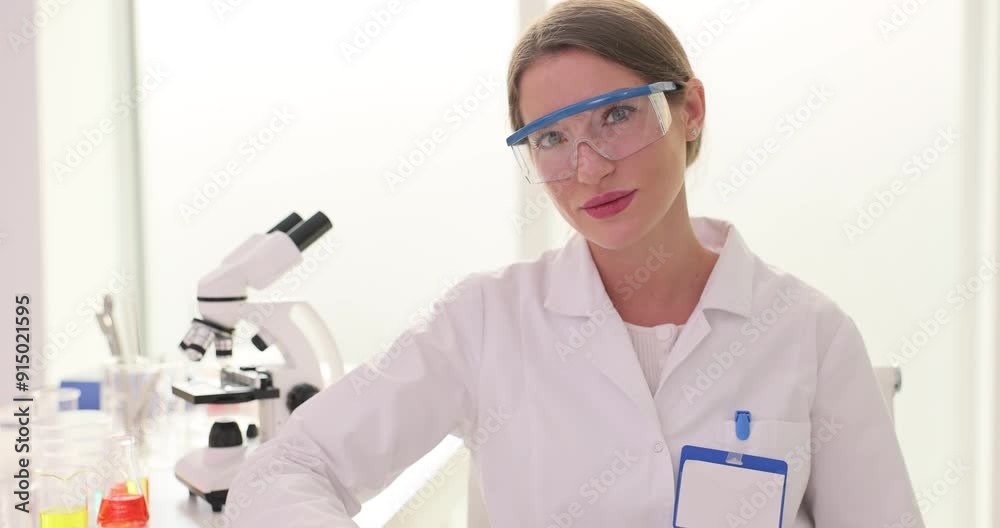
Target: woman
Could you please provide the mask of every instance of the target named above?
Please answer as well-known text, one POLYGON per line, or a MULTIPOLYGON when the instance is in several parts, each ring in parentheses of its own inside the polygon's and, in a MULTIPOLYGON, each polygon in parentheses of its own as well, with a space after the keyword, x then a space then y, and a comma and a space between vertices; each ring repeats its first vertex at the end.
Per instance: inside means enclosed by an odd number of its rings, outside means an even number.
MULTIPOLYGON (((685 168, 696 160, 705 119, 705 97, 677 38, 653 12, 631 0, 569 0, 553 8, 524 34, 513 52, 508 79, 510 116, 515 132, 508 140, 529 181, 541 183, 577 234, 565 247, 491 273, 473 274, 454 288, 426 323, 404 333, 385 355, 304 403, 276 439, 257 450, 229 495, 241 504, 238 526, 350 526, 361 502, 387 486, 401 471, 455 431, 471 448, 492 527, 672 527, 681 451, 687 445, 752 454, 788 463, 782 510, 784 527, 913 526, 922 525, 897 441, 859 332, 850 318, 822 294, 755 257, 733 226, 718 220, 689 217, 684 189, 685 168), (734 428, 735 410, 750 410, 753 421, 746 439, 734 428)), ((749 525, 745 514, 730 512, 728 525, 749 525)))

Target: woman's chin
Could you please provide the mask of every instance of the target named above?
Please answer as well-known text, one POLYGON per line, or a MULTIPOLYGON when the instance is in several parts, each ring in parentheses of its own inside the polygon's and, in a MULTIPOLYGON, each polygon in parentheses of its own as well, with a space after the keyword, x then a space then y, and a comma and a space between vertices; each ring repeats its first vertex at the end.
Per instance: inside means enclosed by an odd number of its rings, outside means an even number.
POLYGON ((633 245, 642 237, 636 222, 630 221, 626 218, 613 220, 609 219, 601 220, 587 218, 581 220, 578 226, 578 231, 589 241, 604 249, 613 251, 627 248, 633 245))

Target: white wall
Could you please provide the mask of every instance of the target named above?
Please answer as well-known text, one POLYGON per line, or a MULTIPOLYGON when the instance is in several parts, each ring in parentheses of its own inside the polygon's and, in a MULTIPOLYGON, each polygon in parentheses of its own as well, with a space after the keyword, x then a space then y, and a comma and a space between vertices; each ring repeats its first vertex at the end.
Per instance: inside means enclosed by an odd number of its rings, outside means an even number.
MULTIPOLYGON (((13 319, 16 306, 14 298, 27 294, 30 298, 31 338, 36 344, 44 339, 45 331, 44 302, 42 297, 41 252, 39 225, 40 218, 37 147, 37 128, 35 40, 31 38, 35 3, 31 0, 15 0, 0 3, 0 34, 6 36, 0 48, 0 69, 5 79, 0 85, 0 115, 4 116, 0 130, 0 239, 0 260, 3 271, 0 281, 0 297, 5 315, 0 335, 6 347, 12 347, 15 340, 13 319)), ((3 380, 0 384, 0 405, 6 405, 16 393, 13 356, 6 353, 0 368, 3 380)), ((35 388, 41 386, 37 377, 28 382, 35 388)), ((31 358, 34 365, 39 354, 33 351, 31 358)))
POLYGON ((189 2, 143 2, 138 3, 140 69, 160 68, 168 79, 144 109, 142 127, 149 250, 150 341, 158 354, 173 354, 195 310, 195 283, 250 234, 261 231, 294 209, 304 216, 323 209, 335 224, 324 240, 336 246, 331 257, 317 252, 318 269, 273 286, 270 293, 310 301, 329 324, 348 361, 356 363, 381 349, 422 315, 434 298, 470 271, 502 265, 516 256, 517 241, 511 217, 518 184, 513 160, 503 141, 506 128, 504 71, 517 26, 514 1, 481 3, 472 11, 464 1, 416 0, 349 2, 189 2), (434 150, 411 175, 390 183, 386 174, 398 171, 400 156, 420 157, 419 143, 434 144, 434 150), (276 111, 293 115, 275 131, 268 130, 276 111), (257 134, 265 143, 259 149, 247 141, 257 134), (473 112, 454 111, 467 100, 473 112))

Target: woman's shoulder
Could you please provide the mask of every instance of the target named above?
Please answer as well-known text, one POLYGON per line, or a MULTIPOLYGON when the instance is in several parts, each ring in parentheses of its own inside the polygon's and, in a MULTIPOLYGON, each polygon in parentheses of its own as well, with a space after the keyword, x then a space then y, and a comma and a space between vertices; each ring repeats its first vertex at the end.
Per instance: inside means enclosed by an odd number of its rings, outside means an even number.
POLYGON ((469 273, 464 278, 462 282, 468 285, 473 285, 481 290, 484 295, 489 295, 523 293, 540 291, 544 286, 548 269, 563 248, 559 247, 544 251, 535 258, 519 260, 469 273))
MULTIPOLYGON (((449 296, 453 298, 463 297, 467 306, 477 303, 484 307, 488 306, 490 314, 495 315, 504 312, 514 315, 524 310, 530 310, 545 306, 547 297, 552 294, 553 282, 556 277, 570 273, 581 266, 580 248, 571 241, 564 245, 543 251, 533 258, 519 260, 469 273, 456 283, 449 296)), ((570 280, 577 283, 577 288, 584 287, 585 274, 573 278, 563 277, 562 281, 570 280)))
POLYGON ((832 336, 844 323, 853 324, 853 320, 841 305, 831 296, 820 288, 791 272, 777 265, 765 261, 757 256, 755 269, 752 313, 763 314, 769 310, 775 310, 776 306, 788 306, 786 310, 794 312, 800 320, 812 327, 818 336, 832 336))

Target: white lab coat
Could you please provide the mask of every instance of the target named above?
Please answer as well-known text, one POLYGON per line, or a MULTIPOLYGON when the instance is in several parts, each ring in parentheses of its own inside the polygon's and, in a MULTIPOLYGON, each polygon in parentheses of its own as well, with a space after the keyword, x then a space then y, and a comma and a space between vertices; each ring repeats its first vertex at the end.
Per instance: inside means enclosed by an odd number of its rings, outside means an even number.
MULTIPOLYGON (((259 447, 232 488, 229 501, 242 503, 233 527, 349 527, 362 502, 388 485, 397 475, 453 431, 462 436, 471 449, 492 528, 671 527, 678 464, 684 444, 727 450, 735 446, 734 412, 739 408, 752 411, 751 437, 741 444, 743 452, 787 460, 789 468, 783 520, 784 527, 846 527, 923 526, 892 424, 856 325, 832 301, 792 276, 771 267, 749 251, 737 231, 724 221, 694 218, 695 233, 703 245, 721 254, 701 297, 669 355, 655 398, 649 391, 621 318, 612 307, 585 242, 579 235, 535 261, 515 264, 495 272, 473 274, 452 289, 425 322, 402 334, 390 350, 302 405, 274 441, 259 447)), ((655 250, 648 264, 658 266, 655 250)))

